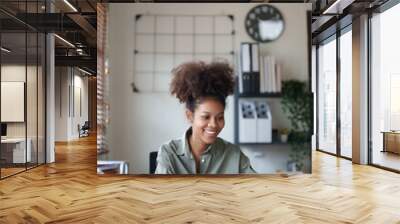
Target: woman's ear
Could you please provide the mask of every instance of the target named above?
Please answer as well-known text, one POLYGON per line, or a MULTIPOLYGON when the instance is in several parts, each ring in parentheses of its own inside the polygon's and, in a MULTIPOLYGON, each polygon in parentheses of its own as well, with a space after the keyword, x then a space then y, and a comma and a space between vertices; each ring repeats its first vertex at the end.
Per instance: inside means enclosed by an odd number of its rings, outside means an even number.
POLYGON ((194 116, 193 112, 188 109, 186 109, 185 114, 186 112, 186 116, 189 122, 192 123, 193 123, 193 120, 194 116))

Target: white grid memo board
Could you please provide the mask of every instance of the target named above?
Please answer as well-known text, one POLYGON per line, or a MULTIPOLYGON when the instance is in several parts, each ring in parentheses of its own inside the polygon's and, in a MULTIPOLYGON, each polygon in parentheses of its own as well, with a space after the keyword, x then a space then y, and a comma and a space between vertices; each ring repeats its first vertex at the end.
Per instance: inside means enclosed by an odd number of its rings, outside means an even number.
POLYGON ((200 60, 209 62, 217 58, 227 60, 233 67, 235 62, 234 42, 235 32, 233 22, 234 17, 231 15, 149 15, 136 15, 134 23, 134 39, 135 43, 134 56, 134 70, 132 87, 134 92, 168 92, 171 78, 171 69, 184 62, 194 60, 200 60))

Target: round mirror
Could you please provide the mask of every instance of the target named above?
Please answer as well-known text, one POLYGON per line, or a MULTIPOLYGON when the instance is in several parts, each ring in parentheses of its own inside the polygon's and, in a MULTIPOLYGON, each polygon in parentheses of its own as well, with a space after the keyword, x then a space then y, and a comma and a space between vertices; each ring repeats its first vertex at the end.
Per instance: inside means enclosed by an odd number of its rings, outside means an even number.
POLYGON ((270 5, 262 4, 264 5, 259 5, 251 9, 248 13, 245 19, 245 27, 248 34, 253 40, 260 42, 269 42, 277 39, 283 33, 284 27, 284 21, 282 16, 278 9, 270 5))

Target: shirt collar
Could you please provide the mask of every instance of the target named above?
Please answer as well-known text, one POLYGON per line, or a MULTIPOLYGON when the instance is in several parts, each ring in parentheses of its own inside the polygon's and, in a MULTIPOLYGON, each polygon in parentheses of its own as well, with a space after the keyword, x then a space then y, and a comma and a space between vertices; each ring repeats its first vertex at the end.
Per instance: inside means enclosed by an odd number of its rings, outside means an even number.
MULTIPOLYGON (((182 137, 182 144, 179 150, 179 155, 185 155, 191 158, 193 158, 193 156, 189 146, 188 137, 192 132, 192 127, 189 127, 184 133, 182 137)), ((208 153, 214 148, 215 148, 216 143, 217 145, 218 137, 217 139, 213 144, 209 145, 205 151, 204 150, 203 154, 208 153)))

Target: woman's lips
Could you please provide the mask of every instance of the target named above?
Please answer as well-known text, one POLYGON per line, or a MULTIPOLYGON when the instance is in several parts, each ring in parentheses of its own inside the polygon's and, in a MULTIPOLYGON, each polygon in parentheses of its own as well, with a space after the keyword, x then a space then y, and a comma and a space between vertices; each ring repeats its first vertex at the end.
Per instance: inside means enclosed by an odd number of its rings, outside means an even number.
POLYGON ((206 134, 213 136, 216 136, 217 135, 217 131, 215 130, 208 130, 206 129, 204 130, 206 134))

